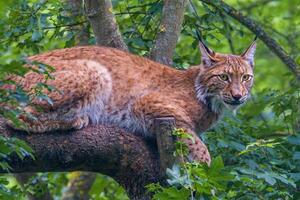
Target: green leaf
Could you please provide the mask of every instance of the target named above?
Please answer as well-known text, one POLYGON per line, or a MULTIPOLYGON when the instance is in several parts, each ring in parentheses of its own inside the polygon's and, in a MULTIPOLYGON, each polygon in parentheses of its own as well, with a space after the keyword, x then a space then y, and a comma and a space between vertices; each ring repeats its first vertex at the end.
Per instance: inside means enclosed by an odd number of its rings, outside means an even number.
POLYGON ((209 169, 210 172, 213 173, 218 173, 222 168, 223 170, 224 166, 223 160, 221 156, 218 156, 212 160, 211 165, 209 169))
POLYGON ((168 188, 164 188, 162 191, 162 192, 154 194, 152 198, 154 200, 188 200, 189 196, 190 196, 190 192, 186 189, 184 188, 178 189, 175 187, 170 187, 168 188))
POLYGON ((274 185, 276 183, 276 179, 273 178, 269 176, 266 176, 264 177, 266 181, 267 182, 271 185, 274 185))
POLYGON ((293 156, 293 160, 300 160, 300 151, 295 151, 297 152, 294 152, 293 156))
POLYGON ((37 42, 41 40, 42 38, 42 33, 39 31, 35 30, 32 34, 31 39, 33 42, 37 42))
POLYGON ((295 183, 296 182, 300 181, 300 172, 298 173, 290 173, 291 178, 294 179, 295 183))
POLYGON ((291 144, 296 145, 300 145, 300 133, 299 135, 293 136, 289 136, 288 138, 288 142, 291 144))

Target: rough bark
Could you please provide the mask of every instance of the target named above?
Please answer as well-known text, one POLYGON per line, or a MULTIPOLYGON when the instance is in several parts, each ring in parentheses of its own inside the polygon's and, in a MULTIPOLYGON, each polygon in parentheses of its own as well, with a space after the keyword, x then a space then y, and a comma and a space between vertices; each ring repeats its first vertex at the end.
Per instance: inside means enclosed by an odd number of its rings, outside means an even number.
POLYGON ((90 22, 92 28, 95 35, 96 40, 96 44, 104 46, 115 47, 126 51, 128 50, 127 46, 124 42, 121 35, 112 10, 112 4, 110 0, 86 0, 84 1, 85 5, 85 13, 90 22))
POLYGON ((165 174, 167 168, 171 168, 175 163, 179 163, 175 156, 173 156, 173 155, 175 151, 175 139, 172 135, 172 131, 175 126, 175 119, 171 117, 167 118, 159 118, 154 121, 155 132, 161 134, 157 134, 156 137, 157 144, 160 160, 160 176, 164 178, 165 174))
POLYGON ((248 17, 244 16, 241 12, 230 6, 223 1, 217 0, 199 0, 216 8, 221 10, 238 21, 250 30, 262 40, 269 49, 281 59, 281 60, 289 69, 296 77, 297 80, 300 81, 300 72, 299 67, 296 63, 284 50, 274 39, 269 36, 263 28, 262 26, 261 26, 256 22, 248 17))
MULTIPOLYGON (((24 160, 19 159, 16 155, 10 155, 6 160, 12 168, 10 173, 37 172, 79 171, 98 172, 110 176, 120 183, 127 191, 131 199, 148 199, 149 197, 145 195, 145 186, 146 184, 160 181, 159 170, 159 157, 154 139, 146 141, 142 138, 125 132, 125 131, 115 127, 103 126, 91 126, 81 130, 62 132, 57 132, 31 135, 23 132, 18 132, 10 129, 4 125, 4 121, 0 119, 0 133, 7 137, 16 137, 25 141, 33 148, 34 152, 35 160, 27 156, 24 160)), ((5 174, 7 171, 0 171, 5 174)))
POLYGON ((168 65, 172 65, 172 60, 173 52, 176 46, 177 41, 179 37, 184 16, 184 11, 188 0, 164 0, 164 4, 162 13, 162 17, 159 30, 157 34, 155 42, 153 47, 150 53, 150 58, 160 63, 168 65))

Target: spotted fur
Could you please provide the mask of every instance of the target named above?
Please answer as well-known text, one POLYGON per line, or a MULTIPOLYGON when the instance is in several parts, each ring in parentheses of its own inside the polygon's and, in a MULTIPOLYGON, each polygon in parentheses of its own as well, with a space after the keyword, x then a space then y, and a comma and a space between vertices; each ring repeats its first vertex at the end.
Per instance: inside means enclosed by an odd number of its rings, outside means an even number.
MULTIPOLYGON (((174 117, 176 121, 176 126, 185 129, 194 137, 195 144, 190 140, 185 141, 189 146, 192 159, 209 163, 210 159, 209 153, 206 147, 196 135, 196 133, 203 132, 218 120, 219 116, 226 105, 223 100, 230 102, 232 91, 243 94, 243 101, 247 100, 253 82, 242 83, 238 81, 244 73, 254 74, 247 57, 239 56, 209 53, 200 48, 205 64, 193 67, 185 71, 181 71, 152 61, 142 57, 137 56, 115 49, 103 47, 90 46, 88 47, 78 47, 58 50, 30 57, 29 60, 41 62, 53 67, 57 70, 52 73, 54 80, 50 80, 46 83, 59 90, 54 92, 44 91, 52 100, 52 105, 43 100, 34 99, 33 105, 29 105, 24 109, 36 118, 31 119, 24 116, 20 117, 26 125, 26 130, 30 132, 43 132, 75 128, 79 129, 91 124, 111 124, 148 137, 153 137, 153 119, 160 117, 174 117), (220 81, 218 77, 220 73, 229 74, 233 82, 220 81)), ((23 78, 17 77, 12 77, 29 92, 36 83, 43 81, 43 76, 34 72, 29 72, 23 78)))

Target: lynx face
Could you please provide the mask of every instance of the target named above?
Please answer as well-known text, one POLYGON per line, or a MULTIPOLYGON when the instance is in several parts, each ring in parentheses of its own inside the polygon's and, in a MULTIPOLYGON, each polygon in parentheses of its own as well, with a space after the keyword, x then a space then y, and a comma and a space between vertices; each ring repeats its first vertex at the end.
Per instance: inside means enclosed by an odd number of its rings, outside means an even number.
POLYGON ((253 84, 253 67, 254 63, 253 60, 256 44, 252 43, 250 47, 241 55, 236 55, 222 54, 216 53, 209 49, 203 44, 200 44, 200 48, 202 55, 202 64, 205 69, 204 72, 200 73, 196 81, 196 85, 197 95, 200 100, 211 105, 212 110, 216 112, 220 112, 224 106, 230 109, 234 110, 247 101, 250 96, 250 92, 253 84))

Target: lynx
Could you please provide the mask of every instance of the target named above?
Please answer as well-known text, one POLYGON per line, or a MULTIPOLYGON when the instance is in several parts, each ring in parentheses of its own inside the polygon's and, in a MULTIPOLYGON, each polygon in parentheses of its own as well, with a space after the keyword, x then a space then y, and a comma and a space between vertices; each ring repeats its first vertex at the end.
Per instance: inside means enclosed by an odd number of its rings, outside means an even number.
MULTIPOLYGON (((210 163, 210 155, 207 148, 197 135, 207 130, 219 119, 225 109, 235 110, 249 98, 253 80, 254 56, 256 45, 254 41, 242 55, 235 55, 216 53, 207 47, 204 43, 200 42, 199 46, 201 53, 201 65, 192 67, 186 70, 178 70, 132 54, 111 48, 95 46, 77 47, 57 50, 29 57, 29 60, 43 63, 52 66, 56 70, 51 74, 56 78, 46 82, 58 90, 52 91, 44 91, 52 101, 52 105, 44 100, 33 99, 32 105, 26 106, 25 110, 35 118, 21 116, 20 118, 26 125, 26 132, 39 133, 56 130, 77 129, 83 128, 90 124, 111 124, 146 137, 154 137, 153 122, 155 118, 166 117, 173 117, 176 122, 176 127, 182 128, 194 138, 183 140, 188 145, 190 152, 190 159, 201 162, 210 163)), ((43 81, 43 75, 31 71, 22 78, 12 78, 29 91, 36 84, 43 81)))

